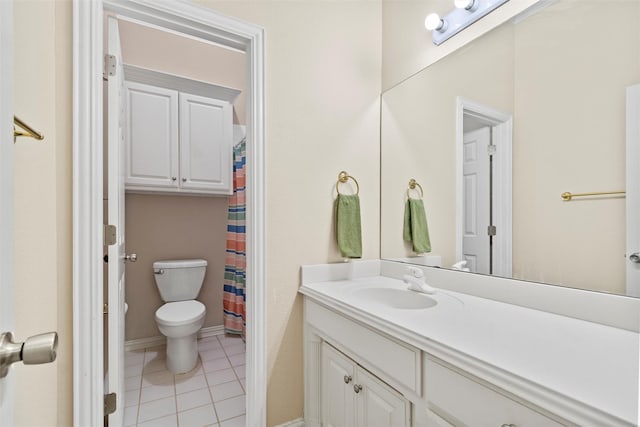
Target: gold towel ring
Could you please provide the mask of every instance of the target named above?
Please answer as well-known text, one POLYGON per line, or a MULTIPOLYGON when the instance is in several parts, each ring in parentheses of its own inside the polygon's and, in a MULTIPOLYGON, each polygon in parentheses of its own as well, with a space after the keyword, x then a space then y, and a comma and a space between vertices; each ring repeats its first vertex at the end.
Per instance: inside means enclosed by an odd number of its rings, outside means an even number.
POLYGON ((354 177, 349 175, 346 171, 341 171, 338 176, 338 180, 336 183, 336 190, 338 194, 342 194, 339 190, 339 184, 341 183, 345 183, 350 179, 351 179, 355 182, 356 186, 356 194, 359 194, 359 185, 357 181, 354 177))
POLYGON ((420 191, 420 199, 424 198, 424 193, 423 189, 419 183, 418 183, 415 179, 411 178, 408 184, 407 193, 407 197, 410 198, 410 190, 415 190, 417 185, 420 191))

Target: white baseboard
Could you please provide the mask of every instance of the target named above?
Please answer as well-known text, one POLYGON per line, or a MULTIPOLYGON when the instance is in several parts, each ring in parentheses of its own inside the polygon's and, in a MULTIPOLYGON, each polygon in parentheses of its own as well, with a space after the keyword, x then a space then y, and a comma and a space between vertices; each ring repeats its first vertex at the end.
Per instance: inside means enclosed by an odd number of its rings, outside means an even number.
MULTIPOLYGON (((164 345, 166 342, 166 337, 162 336, 157 336, 153 337, 143 338, 131 340, 125 342, 125 351, 137 350, 164 345)), ((222 325, 202 328, 198 333, 198 338, 200 339, 224 334, 224 326, 222 325)))
POLYGON ((294 420, 281 424, 275 427, 305 427, 304 420, 301 418, 298 419, 294 420))

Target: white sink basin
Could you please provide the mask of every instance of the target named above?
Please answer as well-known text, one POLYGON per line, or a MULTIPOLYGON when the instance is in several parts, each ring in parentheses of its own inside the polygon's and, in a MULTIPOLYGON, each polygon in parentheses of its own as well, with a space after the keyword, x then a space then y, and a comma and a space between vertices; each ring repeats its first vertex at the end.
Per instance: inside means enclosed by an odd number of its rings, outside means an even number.
POLYGON ((417 292, 402 289, 386 288, 366 288, 357 290, 353 294, 354 297, 360 300, 365 301, 398 309, 416 310, 429 308, 437 305, 437 301, 426 295, 417 292))

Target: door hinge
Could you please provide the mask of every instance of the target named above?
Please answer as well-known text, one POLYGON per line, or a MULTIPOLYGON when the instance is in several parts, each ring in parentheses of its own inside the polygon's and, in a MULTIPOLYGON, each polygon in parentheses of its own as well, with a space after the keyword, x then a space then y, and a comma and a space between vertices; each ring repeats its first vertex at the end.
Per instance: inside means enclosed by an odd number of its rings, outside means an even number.
POLYGON ((489 236, 495 236, 497 231, 496 226, 492 225, 490 225, 489 227, 488 225, 488 230, 487 232, 489 236))
POLYGON ((103 75, 104 77, 111 76, 116 76, 117 61, 116 57, 113 55, 105 55, 104 64, 104 71, 103 75))
POLYGON ((104 235, 103 239, 104 243, 104 246, 108 246, 115 245, 117 242, 117 231, 116 226, 107 224, 105 225, 104 226, 104 235))
POLYGON ((489 156, 495 155, 496 151, 496 145, 491 144, 487 146, 487 151, 489 156))
POLYGON ((116 393, 110 393, 105 395, 104 396, 104 415, 108 415, 114 413, 116 410, 116 393))

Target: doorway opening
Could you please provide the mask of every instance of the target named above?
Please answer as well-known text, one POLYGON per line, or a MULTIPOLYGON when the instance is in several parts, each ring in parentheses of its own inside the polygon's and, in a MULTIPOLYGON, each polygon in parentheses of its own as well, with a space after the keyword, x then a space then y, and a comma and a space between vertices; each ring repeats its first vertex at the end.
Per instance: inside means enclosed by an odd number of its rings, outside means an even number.
MULTIPOLYGON (((246 359, 246 421, 246 425, 264 425, 266 418, 266 398, 265 299, 263 287, 265 250, 264 231, 264 35, 261 28, 218 13, 210 9, 187 3, 160 3, 143 0, 133 2, 107 1, 84 2, 74 1, 74 293, 74 422, 76 426, 102 424, 104 415, 103 346, 103 229, 104 220, 103 207, 103 111, 103 22, 105 12, 125 21, 134 21, 142 25, 246 53, 246 161, 248 165, 246 180, 246 255, 246 298, 247 302, 246 359)), ((120 394, 120 402, 125 394, 124 376, 120 375, 113 382, 109 381, 109 390, 120 394)), ((108 419, 111 426, 122 425, 125 405, 121 404, 118 416, 108 419)), ((124 317, 124 304, 113 304, 108 313, 124 317)), ((117 357, 109 370, 124 371, 123 358, 117 357)))
POLYGON ((511 277, 512 271, 512 143, 512 115, 462 97, 458 97, 456 115, 456 261, 466 261, 466 267, 473 272, 511 277))

